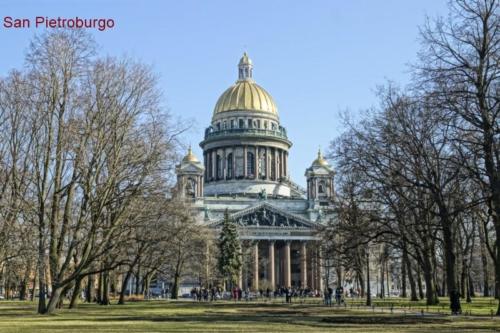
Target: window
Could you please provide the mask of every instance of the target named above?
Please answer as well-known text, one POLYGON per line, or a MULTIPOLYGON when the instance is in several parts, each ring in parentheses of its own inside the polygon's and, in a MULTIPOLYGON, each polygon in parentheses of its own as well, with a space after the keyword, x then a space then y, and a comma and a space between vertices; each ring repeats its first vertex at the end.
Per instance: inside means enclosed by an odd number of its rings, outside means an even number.
POLYGON ((271 128, 272 130, 276 130, 276 124, 275 123, 271 123, 271 128))
POLYGON ((261 123, 260 120, 256 120, 256 127, 259 128, 261 127, 261 123))
POLYGON ((220 131, 221 130, 221 126, 220 122, 216 124, 217 131, 220 131))
POLYGON ((248 128, 252 128, 253 127, 252 124, 252 119, 248 119, 247 122, 247 126, 248 128))
POLYGON ((326 195, 326 185, 324 181, 320 181, 318 185, 318 193, 321 195, 326 195))
POLYGON ((194 198, 195 197, 195 193, 196 183, 194 179, 190 178, 188 178, 187 181, 185 188, 185 196, 188 197, 194 198))
POLYGON ((227 179, 231 179, 233 176, 233 157, 232 153, 229 153, 227 156, 227 179))
POLYGON ((264 121, 264 129, 267 129, 268 127, 268 122, 266 121, 264 121))
POLYGON ((255 169, 254 166, 255 164, 254 153, 250 152, 247 152, 247 176, 249 176, 253 177, 255 173, 255 169))
POLYGON ((235 121, 236 120, 232 119, 230 121, 230 127, 232 130, 235 126, 235 121))
POLYGON ((244 128, 244 120, 243 119, 239 119, 239 128, 244 128))

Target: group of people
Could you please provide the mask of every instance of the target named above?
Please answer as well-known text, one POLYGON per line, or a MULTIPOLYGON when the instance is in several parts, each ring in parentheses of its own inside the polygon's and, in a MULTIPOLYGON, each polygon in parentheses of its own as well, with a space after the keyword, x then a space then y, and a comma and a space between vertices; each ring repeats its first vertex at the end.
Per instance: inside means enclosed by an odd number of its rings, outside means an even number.
POLYGON ((335 291, 330 287, 327 288, 324 292, 324 301, 325 305, 330 306, 332 306, 332 299, 334 295, 335 297, 335 301, 336 305, 341 306, 339 305, 345 304, 344 295, 344 289, 341 285, 335 289, 335 291))
MULTIPOLYGON (((320 291, 307 288, 296 288, 281 286, 277 286, 276 290, 266 289, 260 289, 254 294, 252 296, 248 288, 244 290, 237 286, 234 286, 226 296, 235 301, 240 301, 243 299, 247 301, 252 297, 267 298, 267 299, 281 297, 285 297, 285 302, 289 304, 292 303, 292 300, 297 298, 312 297, 319 297, 323 296, 325 305, 332 306, 334 298, 335 300, 335 304, 339 306, 345 304, 344 293, 344 289, 341 285, 335 289, 329 287, 324 290, 323 295, 321 295, 320 291)), ((224 293, 222 287, 210 287, 208 288, 193 288, 191 291, 191 298, 196 301, 213 301, 224 298, 224 293)), ((355 291, 351 288, 349 291, 351 297, 355 297, 355 291)))
POLYGON ((222 288, 218 287, 212 287, 208 288, 193 288, 191 291, 191 297, 193 300, 202 301, 215 301, 216 299, 220 299, 222 294, 222 288))

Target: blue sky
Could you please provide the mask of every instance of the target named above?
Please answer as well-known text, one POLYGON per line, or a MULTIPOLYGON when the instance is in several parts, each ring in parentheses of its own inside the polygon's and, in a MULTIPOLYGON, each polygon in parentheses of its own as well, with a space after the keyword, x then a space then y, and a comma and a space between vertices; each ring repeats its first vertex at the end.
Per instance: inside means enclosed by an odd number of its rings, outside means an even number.
MULTIPOLYGON (((237 62, 245 49, 254 62, 254 79, 274 97, 278 107, 282 125, 286 127, 293 146, 290 152, 290 169, 293 179, 300 184, 305 184, 304 171, 315 157, 318 147, 327 148, 330 141, 342 131, 339 113, 346 112, 355 117, 359 112, 378 104, 374 93, 375 87, 389 79, 404 85, 409 79, 408 64, 415 61, 418 48, 418 26, 423 24, 426 16, 447 15, 447 0, 374 0, 274 1, 270 0, 236 1, 201 0, 197 1, 117 1, 95 0, 80 1, 16 0, 0 0, 0 19, 9 16, 34 20, 34 16, 97 18, 113 18, 116 26, 111 30, 93 32, 103 54, 126 55, 152 65, 159 76, 165 104, 174 115, 193 121, 194 126, 184 139, 187 144, 192 143, 199 158, 201 154, 198 144, 202 139, 204 128, 209 125, 214 105, 220 94, 237 79, 237 62)), ((4 75, 12 68, 22 66, 25 52, 31 37, 44 29, 7 29, 0 25, 1 52, 0 61, 0 75, 4 75)))

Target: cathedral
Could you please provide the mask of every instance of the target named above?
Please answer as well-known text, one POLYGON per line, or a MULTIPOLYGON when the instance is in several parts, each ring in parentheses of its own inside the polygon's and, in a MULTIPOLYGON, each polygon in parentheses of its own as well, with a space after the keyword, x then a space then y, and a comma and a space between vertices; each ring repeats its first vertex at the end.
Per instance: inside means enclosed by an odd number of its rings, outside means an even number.
POLYGON ((245 52, 238 63, 238 80, 222 93, 215 105, 211 123, 206 129, 200 145, 203 151, 203 161, 199 160, 190 149, 176 169, 177 176, 176 195, 192 202, 193 213, 198 221, 218 230, 222 224, 224 213, 227 208, 231 218, 237 225, 243 251, 243 262, 248 262, 239 275, 239 287, 256 290, 269 288, 273 289, 279 286, 323 290, 323 276, 318 230, 321 225, 333 218, 334 182, 334 171, 319 150, 316 158, 305 171, 308 188, 304 189, 290 179, 289 164, 289 153, 293 143, 288 140, 286 128, 280 122, 278 109, 271 95, 254 81, 252 61, 245 52))

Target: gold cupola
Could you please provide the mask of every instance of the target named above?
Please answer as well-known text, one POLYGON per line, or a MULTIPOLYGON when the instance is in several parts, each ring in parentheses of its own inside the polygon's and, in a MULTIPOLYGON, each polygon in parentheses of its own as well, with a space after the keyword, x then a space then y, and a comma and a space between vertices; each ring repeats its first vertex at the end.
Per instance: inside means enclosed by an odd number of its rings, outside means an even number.
POLYGON ((317 156, 317 158, 313 161, 312 166, 318 166, 325 167, 329 167, 329 165, 328 161, 324 158, 322 154, 321 149, 318 149, 317 156))
POLYGON ((198 158, 194 155, 192 151, 191 146, 190 146, 187 154, 182 160, 183 163, 190 163, 194 162, 195 163, 199 162, 198 158))
POLYGON ((252 61, 245 52, 239 62, 238 67, 238 79, 235 84, 228 88, 219 98, 215 106, 213 115, 215 116, 225 112, 240 111, 254 111, 260 113, 264 113, 273 117, 274 118, 278 118, 278 111, 275 102, 270 94, 253 80, 253 65, 252 61))

